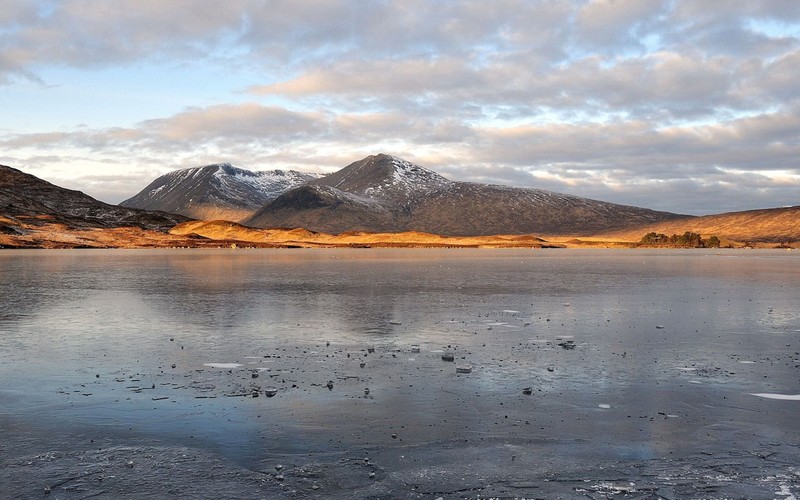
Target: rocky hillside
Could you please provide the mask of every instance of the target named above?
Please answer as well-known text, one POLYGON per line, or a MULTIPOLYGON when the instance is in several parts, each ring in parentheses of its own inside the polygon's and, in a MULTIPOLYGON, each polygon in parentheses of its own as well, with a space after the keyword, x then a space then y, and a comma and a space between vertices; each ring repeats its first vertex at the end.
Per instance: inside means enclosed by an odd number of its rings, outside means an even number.
POLYGON ((308 182, 320 176, 313 174, 281 170, 254 172, 234 167, 227 163, 221 163, 201 167, 178 170, 159 177, 133 197, 122 202, 120 206, 151 210, 157 210, 184 215, 191 218, 208 220, 221 219, 236 221, 252 216, 254 212, 286 191, 308 182))
POLYGON ((451 181, 432 171, 392 156, 380 154, 353 163, 339 171, 288 191, 242 222, 251 227, 300 227, 314 231, 337 233, 348 231, 394 232, 399 231, 418 231, 446 235, 545 234, 583 235, 635 227, 686 217, 670 213, 604 202, 541 190, 451 181))
POLYGON ((32 224, 58 223, 74 229, 99 228, 132 227, 161 231, 166 231, 175 225, 189 219, 178 215, 127 208, 103 203, 81 192, 63 188, 13 168, 0 165, 0 232, 18 231, 17 227, 32 224))

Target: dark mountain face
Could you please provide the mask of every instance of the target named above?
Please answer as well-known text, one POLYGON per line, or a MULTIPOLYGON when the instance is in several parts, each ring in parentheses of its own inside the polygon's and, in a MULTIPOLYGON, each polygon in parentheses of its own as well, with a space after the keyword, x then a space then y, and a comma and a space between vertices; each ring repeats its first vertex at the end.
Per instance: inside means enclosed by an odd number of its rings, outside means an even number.
POLYGON ((81 192, 62 188, 13 168, 0 165, 0 216, 29 219, 36 218, 50 222, 59 222, 73 228, 102 228, 136 226, 145 229, 165 231, 188 218, 170 214, 119 207, 101 202, 81 192))
POLYGON ((326 228, 324 232, 339 233, 354 230, 374 232, 389 232, 396 231, 394 222, 395 218, 391 210, 385 204, 366 197, 356 195, 327 186, 309 184, 290 191, 279 197, 253 216, 250 221, 261 219, 266 221, 261 225, 249 221, 245 224, 254 227, 306 228, 307 225, 326 228))
POLYGON ((305 187, 288 191, 263 208, 244 223, 254 227, 301 227, 314 231, 339 233, 352 230, 390 232, 415 230, 445 235, 546 234, 586 235, 615 228, 626 228, 685 217, 680 215, 609 203, 536 189, 526 189, 450 181, 434 172, 392 156, 381 154, 354 163, 337 172, 311 182, 305 187))
POLYGON ((235 167, 225 163, 175 171, 159 177, 135 196, 122 202, 121 206, 152 210, 159 210, 199 219, 224 219, 236 221, 249 217, 260 208, 288 190, 304 184, 318 177, 318 175, 291 171, 278 170, 262 172, 253 172, 235 167))

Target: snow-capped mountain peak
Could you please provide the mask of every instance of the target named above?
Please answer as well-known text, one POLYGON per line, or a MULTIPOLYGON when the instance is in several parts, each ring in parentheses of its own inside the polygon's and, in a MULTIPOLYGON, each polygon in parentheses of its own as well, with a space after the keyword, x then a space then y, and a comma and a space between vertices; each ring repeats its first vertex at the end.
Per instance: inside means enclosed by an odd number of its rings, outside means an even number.
POLYGON ((255 172, 235 167, 229 163, 216 163, 200 167, 195 167, 173 171, 156 179, 137 195, 121 203, 123 206, 165 211, 203 219, 225 218, 231 220, 240 220, 288 190, 306 183, 321 175, 287 170, 278 170, 255 172))
POLYGON ((319 179, 315 183, 329 186, 345 191, 370 197, 423 195, 450 185, 451 181, 433 171, 397 157, 384 154, 380 154, 366 157, 362 160, 353 163, 334 173, 319 179))

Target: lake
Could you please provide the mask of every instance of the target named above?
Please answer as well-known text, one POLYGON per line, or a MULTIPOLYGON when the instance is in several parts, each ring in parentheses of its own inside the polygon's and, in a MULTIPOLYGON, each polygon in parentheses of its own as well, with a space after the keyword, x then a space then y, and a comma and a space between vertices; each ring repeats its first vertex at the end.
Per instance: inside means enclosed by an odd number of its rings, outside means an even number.
POLYGON ((254 496, 444 498, 503 496, 608 497, 618 495, 789 497, 800 492, 800 255, 795 251, 697 250, 474 250, 435 249, 227 250, 143 250, 1 251, 0 260, 0 493, 24 497, 52 491, 62 498, 162 495, 250 497, 254 496))

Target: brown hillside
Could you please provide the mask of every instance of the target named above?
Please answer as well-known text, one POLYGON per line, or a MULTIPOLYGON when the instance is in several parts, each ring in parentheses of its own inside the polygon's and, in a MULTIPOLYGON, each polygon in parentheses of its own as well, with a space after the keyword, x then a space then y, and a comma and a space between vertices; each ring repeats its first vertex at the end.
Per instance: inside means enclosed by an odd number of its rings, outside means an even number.
POLYGON ((800 206, 755 210, 697 217, 663 222, 641 226, 640 228, 597 234, 598 238, 618 239, 632 241, 637 241, 648 232, 662 233, 667 235, 682 234, 687 231, 698 233, 705 238, 715 235, 720 238, 740 242, 756 242, 775 243, 800 241, 800 206))
POLYGON ((468 237, 450 237, 415 231, 392 233, 349 232, 336 235, 309 231, 302 229, 253 229, 236 223, 225 221, 191 221, 176 226, 169 233, 174 236, 198 236, 212 240, 238 241, 243 243, 268 244, 278 246, 317 247, 436 247, 513 248, 517 247, 526 248, 549 246, 544 240, 531 235, 503 235, 468 237))

